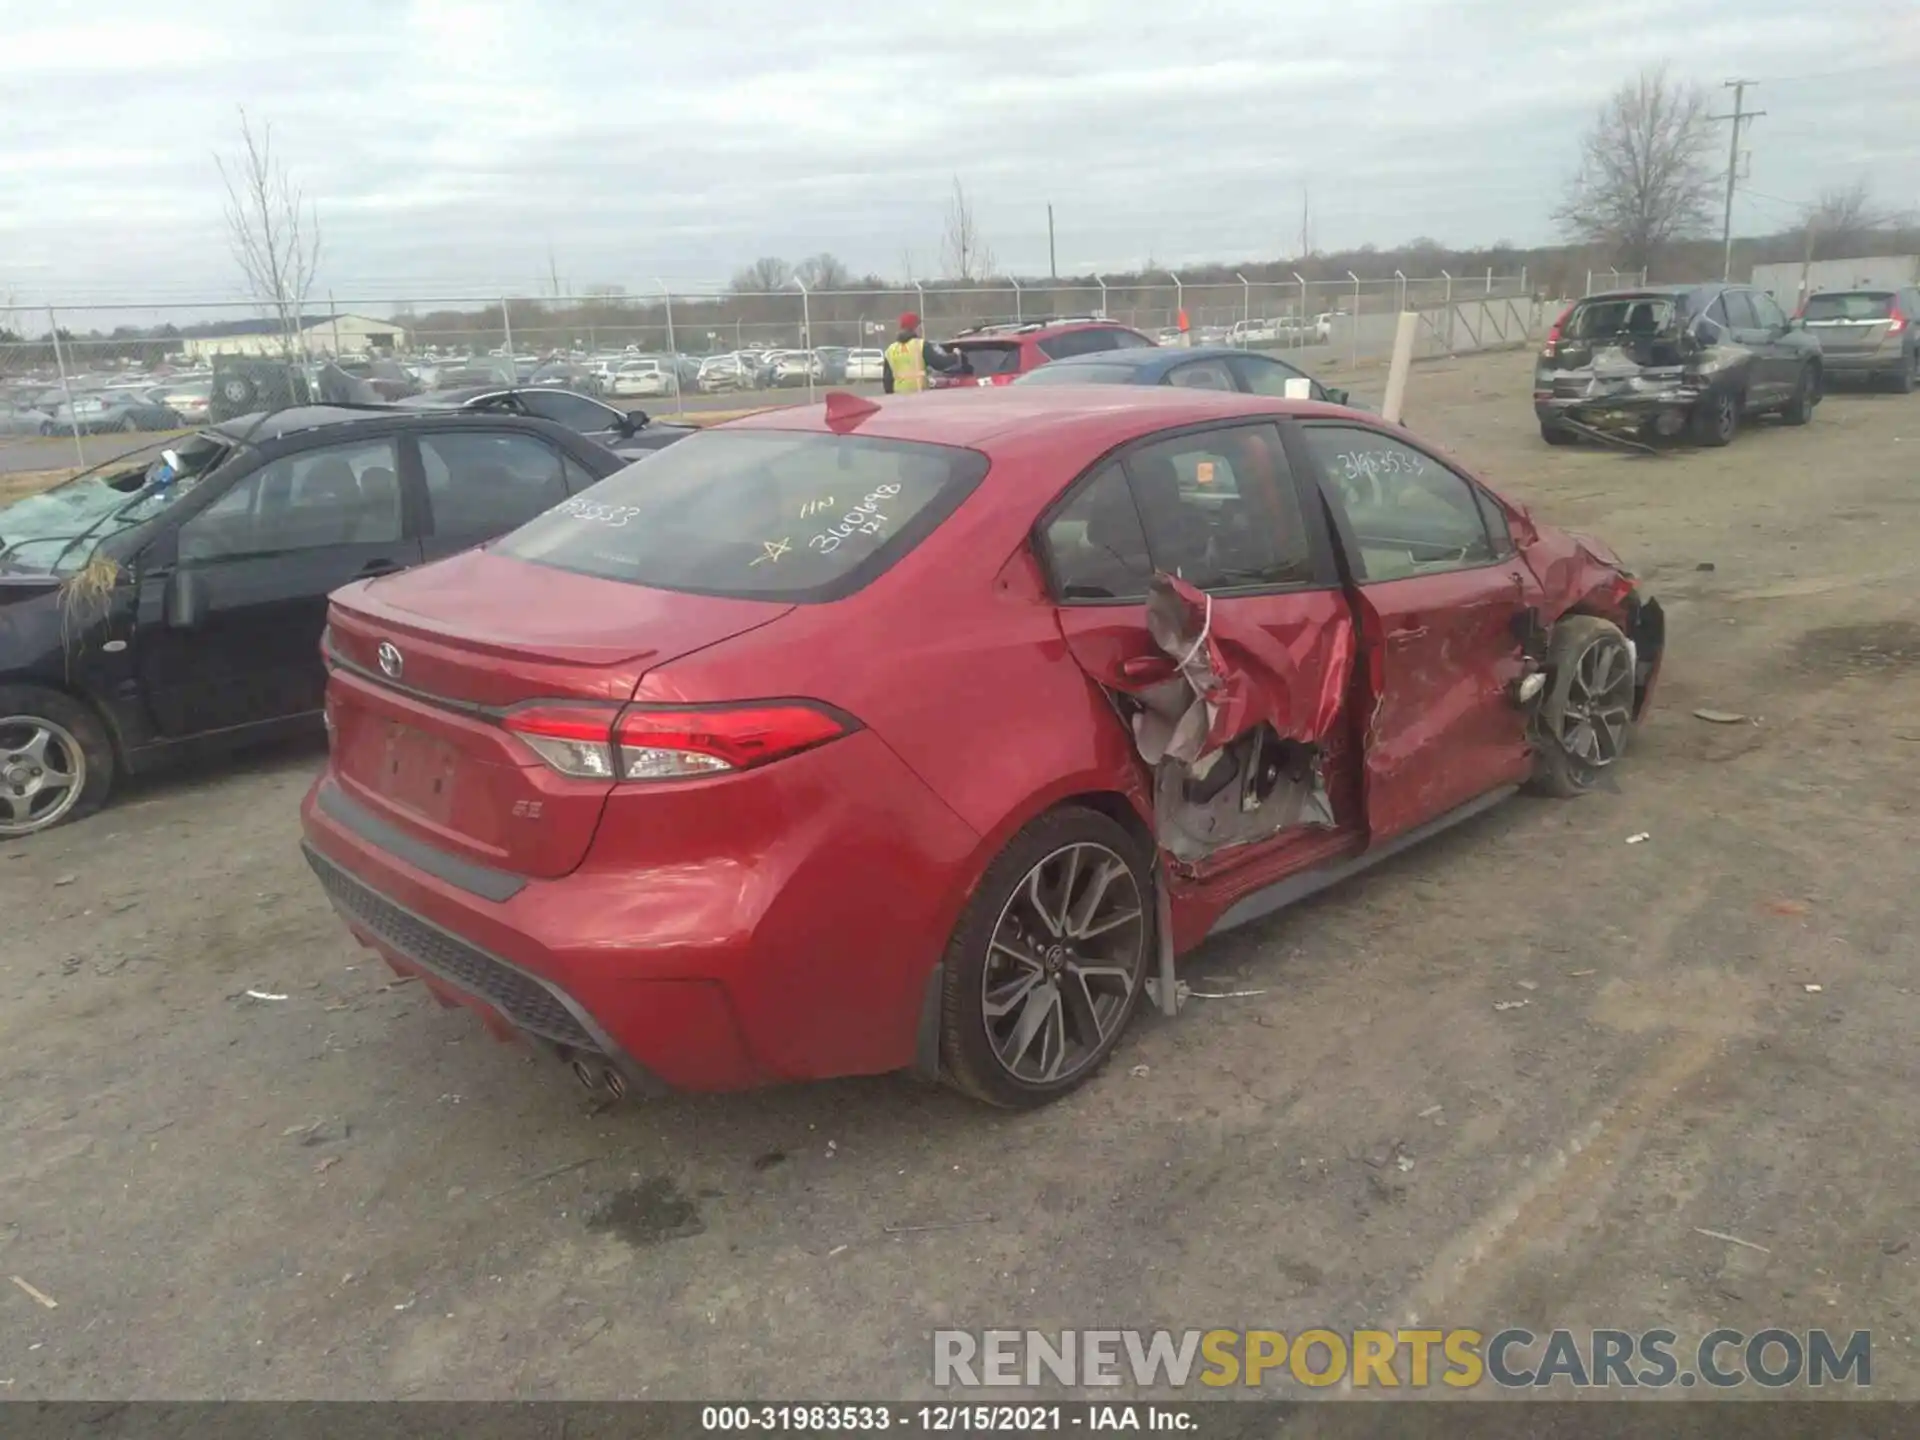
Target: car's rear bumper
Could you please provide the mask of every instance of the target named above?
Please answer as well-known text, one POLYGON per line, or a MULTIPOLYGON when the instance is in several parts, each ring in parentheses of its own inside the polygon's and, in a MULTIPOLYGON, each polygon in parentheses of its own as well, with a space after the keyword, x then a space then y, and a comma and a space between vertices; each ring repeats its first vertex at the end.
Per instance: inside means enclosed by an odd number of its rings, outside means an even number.
POLYGON ((1822 351, 1822 365, 1828 375, 1853 376, 1875 374, 1897 374, 1906 362, 1906 353, 1902 347, 1887 346, 1866 350, 1844 351, 1822 351))
POLYGON ((439 999, 475 1009, 498 1036, 528 1035, 572 1059, 615 1066, 631 1090, 727 1091, 790 1080, 894 1071, 914 1064, 925 987, 964 896, 979 840, 868 731, 728 782, 732 795, 694 789, 677 808, 652 798, 625 812, 611 800, 588 861, 570 875, 549 881, 478 869, 400 833, 348 799, 329 775, 319 779, 302 806, 306 856, 349 930, 400 972, 419 976, 439 999))

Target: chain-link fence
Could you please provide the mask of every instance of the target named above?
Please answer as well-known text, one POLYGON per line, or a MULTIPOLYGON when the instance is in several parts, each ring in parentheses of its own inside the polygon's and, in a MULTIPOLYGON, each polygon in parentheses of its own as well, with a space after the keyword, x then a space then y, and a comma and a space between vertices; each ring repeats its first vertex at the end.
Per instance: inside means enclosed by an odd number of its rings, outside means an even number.
MULTIPOLYGON (((1178 275, 1061 281, 922 282, 876 289, 743 291, 682 286, 647 295, 612 292, 541 297, 459 295, 396 302, 327 294, 284 318, 265 319, 257 303, 231 301, 62 305, 0 310, 0 451, 94 432, 145 432, 189 426, 205 420, 214 362, 224 356, 314 364, 331 360, 360 375, 384 361, 397 382, 425 390, 481 381, 550 381, 599 395, 617 406, 637 399, 673 411, 728 402, 765 403, 768 388, 812 394, 819 386, 872 385, 902 313, 915 312, 936 342, 977 327, 1100 316, 1162 342, 1305 350, 1304 360, 1330 366, 1386 357, 1401 310, 1438 312, 1474 300, 1532 301, 1522 272, 1309 280, 1303 277, 1190 281, 1178 275), (804 363, 772 368, 766 355, 780 351, 814 352, 804 363), (752 357, 753 364, 706 363, 728 355, 752 357)), ((18 454, 0 457, 0 468, 22 468, 18 454)))

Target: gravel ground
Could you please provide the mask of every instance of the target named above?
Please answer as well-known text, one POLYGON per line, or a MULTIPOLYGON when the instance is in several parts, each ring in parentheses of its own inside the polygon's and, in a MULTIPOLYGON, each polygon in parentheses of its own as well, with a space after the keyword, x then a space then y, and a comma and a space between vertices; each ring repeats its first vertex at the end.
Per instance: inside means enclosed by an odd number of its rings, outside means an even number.
POLYGON ((1920 1397, 1908 1306, 1920 1307, 1913 914, 1920 721, 1920 400, 1840 393, 1801 431, 1766 425, 1725 449, 1646 459, 1542 446, 1527 411, 1525 354, 1419 369, 1410 419, 1548 518, 1609 538, 1666 602, 1671 638, 1663 691, 1614 790, 1572 804, 1521 798, 1298 909, 1204 947, 1185 970, 1197 988, 1259 992, 1142 1020, 1095 1084, 1039 1115, 1003 1116, 894 1078, 598 1110, 567 1073, 404 986, 345 936, 298 858, 296 804, 322 757, 303 748, 137 787, 98 817, 0 852, 0 1278, 18 1275, 58 1308, 0 1279, 0 1397, 904 1397, 931 1394, 929 1329, 992 1326, 1430 1325, 1872 1329, 1876 1394, 1920 1397), (1749 717, 1729 726, 1695 719, 1697 707, 1749 717))

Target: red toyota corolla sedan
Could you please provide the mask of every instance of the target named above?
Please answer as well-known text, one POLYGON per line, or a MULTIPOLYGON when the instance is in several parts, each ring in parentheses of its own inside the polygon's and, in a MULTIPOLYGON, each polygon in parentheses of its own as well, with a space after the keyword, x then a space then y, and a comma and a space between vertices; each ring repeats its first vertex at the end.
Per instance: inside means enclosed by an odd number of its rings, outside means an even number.
POLYGON ((352 933, 441 998, 554 1049, 592 1086, 705 1090, 912 1068, 998 1105, 1034 1105, 1074 1088, 1109 1055, 1146 989, 1171 1004, 1173 960, 1212 933, 1269 913, 1507 795, 1524 783, 1576 796, 1619 759, 1660 668, 1663 616, 1606 548, 1544 526, 1406 431, 1341 407, 1172 388, 1012 387, 783 409, 690 437, 477 551, 337 592, 326 642, 331 762, 304 804, 307 857, 352 933))

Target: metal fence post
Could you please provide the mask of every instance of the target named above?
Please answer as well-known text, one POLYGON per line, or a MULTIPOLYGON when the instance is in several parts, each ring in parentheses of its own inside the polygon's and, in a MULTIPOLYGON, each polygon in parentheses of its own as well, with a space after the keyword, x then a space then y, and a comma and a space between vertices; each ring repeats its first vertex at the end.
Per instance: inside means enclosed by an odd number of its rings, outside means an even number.
MULTIPOLYGON (((501 299, 503 322, 505 358, 512 365, 515 360, 511 326, 510 310, 507 298, 503 295, 501 299)), ((514 383, 518 383, 517 365, 514 365, 515 379, 514 383)))
POLYGON ((76 458, 80 466, 85 467, 86 461, 66 365, 62 352, 56 315, 53 307, 49 306, 48 311, 50 339, 53 345, 57 368, 65 400, 76 453, 76 458))
POLYGON ((1299 316, 1300 324, 1293 327, 1294 345, 1303 345, 1305 341, 1305 326, 1309 321, 1310 304, 1309 306, 1308 283, 1297 271, 1292 274, 1300 287, 1300 311, 1299 316))
POLYGON ((1022 289, 1017 279, 1010 275, 1006 278, 1013 289, 1015 297, 1016 323, 1023 321, 1022 289))
POLYGON ((1243 286, 1243 320, 1249 329, 1251 328, 1251 316, 1250 283, 1242 273, 1236 271, 1236 277, 1243 286))
MULTIPOLYGON (((1179 276, 1169 269, 1168 273, 1176 288, 1176 308, 1175 327, 1179 328, 1179 317, 1184 314, 1184 295, 1182 283, 1179 276)), ((1186 331, 1181 330, 1181 343, 1186 341, 1186 331)))
POLYGON ((1528 294, 1527 277, 1527 267, 1523 264, 1520 270, 1519 285, 1519 292, 1523 295, 1528 294))
POLYGON ((1398 287, 1398 311, 1404 312, 1407 307, 1407 278, 1403 272, 1396 268, 1395 274, 1398 287))
POLYGON ((328 298, 333 346, 333 358, 337 361, 341 354, 338 327, 338 311, 333 292, 329 289, 328 298))
POLYGON ((672 383, 676 414, 685 413, 681 387, 680 370, 671 309, 671 294, 661 278, 656 277, 656 282, 662 291, 669 365, 672 383))
POLYGON ((925 299, 924 288, 921 282, 916 280, 912 282, 917 296, 917 309, 924 326, 926 320, 927 312, 925 299))
POLYGON ((1489 265, 1486 275, 1486 293, 1491 295, 1493 286, 1493 268, 1489 265))
POLYGON ((1586 275, 1585 288, 1582 295, 1591 295, 1593 292, 1593 273, 1590 268, 1586 275))
POLYGON ((1108 303, 1107 299, 1108 289, 1107 282, 1097 273, 1094 277, 1099 285, 1101 295, 1100 310, 1101 319, 1108 318, 1108 303))
POLYGON ((1351 269, 1348 274, 1354 285, 1354 304, 1353 313, 1350 319, 1350 340, 1351 364, 1357 368, 1359 332, 1359 320, 1361 301, 1361 280, 1351 269))
POLYGON ((808 399, 810 404, 814 398, 815 386, 814 367, 819 355, 814 345, 810 321, 810 293, 802 278, 795 274, 791 281, 799 290, 802 296, 802 336, 807 356, 806 366, 808 399))

